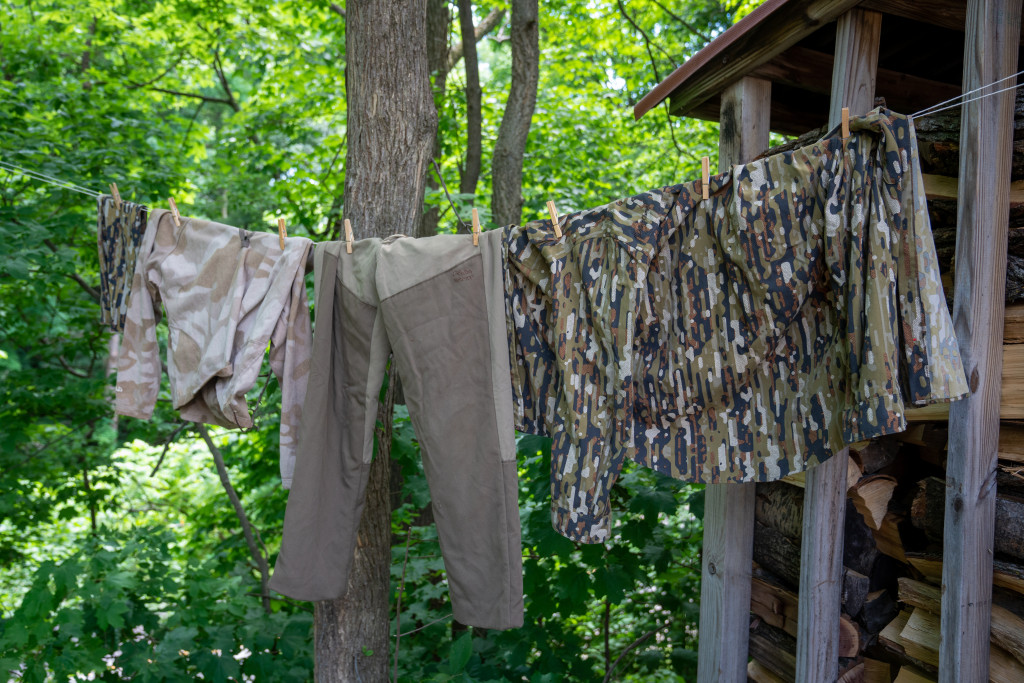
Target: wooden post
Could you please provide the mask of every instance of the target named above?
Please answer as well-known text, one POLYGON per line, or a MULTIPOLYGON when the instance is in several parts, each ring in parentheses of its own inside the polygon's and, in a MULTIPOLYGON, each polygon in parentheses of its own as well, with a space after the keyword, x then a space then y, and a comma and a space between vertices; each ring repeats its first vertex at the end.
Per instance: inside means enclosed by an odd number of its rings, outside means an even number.
MULTIPOLYGON (((997 454, 1002 360, 1002 342, 1014 94, 1013 90, 967 104, 962 108, 954 307, 953 320, 972 395, 950 406, 944 530, 939 681, 988 681, 997 454)), ((1016 72, 1022 0, 968 0, 962 88, 966 92, 1016 72)), ((983 93, 1013 84, 1009 81, 983 93)))
MULTIPOLYGON (((747 657, 750 616, 751 570, 753 546, 755 485, 751 483, 737 484, 711 484, 706 488, 699 636, 698 683, 744 683, 747 679, 747 657)), ((733 165, 749 161, 768 148, 771 82, 746 76, 725 89, 721 98, 719 170, 724 171, 733 165)))
MULTIPOLYGON (((841 597, 848 448, 844 448, 827 461, 807 472, 803 515, 796 666, 798 683, 817 683, 836 680, 838 675, 838 650, 841 597)), ((848 107, 852 115, 862 115, 872 109, 881 25, 881 13, 853 9, 838 19, 829 120, 830 126, 840 123, 841 108, 848 107)))

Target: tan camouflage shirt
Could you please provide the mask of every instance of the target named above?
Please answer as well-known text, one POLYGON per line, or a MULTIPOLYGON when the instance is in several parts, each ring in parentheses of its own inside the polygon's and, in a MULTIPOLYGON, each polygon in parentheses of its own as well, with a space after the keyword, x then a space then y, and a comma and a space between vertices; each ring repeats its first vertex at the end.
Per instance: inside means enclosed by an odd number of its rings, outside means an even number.
POLYGON ((162 378, 156 327, 161 301, 166 309, 169 338, 167 365, 173 404, 185 420, 245 429, 253 425, 245 397, 256 381, 269 343, 271 368, 280 381, 282 396, 280 439, 281 474, 285 488, 290 487, 294 465, 294 449, 308 377, 311 346, 311 325, 304 281, 305 260, 312 242, 305 238, 287 238, 282 251, 276 234, 251 232, 213 222, 182 217, 181 227, 176 227, 168 210, 153 210, 139 254, 119 358, 116 412, 147 420, 152 414, 162 378))
POLYGON ((563 238, 555 240, 548 220, 509 228, 506 291, 510 317, 510 348, 518 428, 552 437, 553 524, 564 535, 583 542, 603 542, 610 532, 609 492, 626 458, 688 482, 771 481, 820 463, 848 443, 906 429, 905 406, 959 399, 968 391, 941 285, 911 122, 902 115, 876 110, 851 122, 852 136, 844 142, 835 132, 816 144, 740 166, 710 179, 710 199, 701 202, 700 181, 662 188, 569 216, 563 238))

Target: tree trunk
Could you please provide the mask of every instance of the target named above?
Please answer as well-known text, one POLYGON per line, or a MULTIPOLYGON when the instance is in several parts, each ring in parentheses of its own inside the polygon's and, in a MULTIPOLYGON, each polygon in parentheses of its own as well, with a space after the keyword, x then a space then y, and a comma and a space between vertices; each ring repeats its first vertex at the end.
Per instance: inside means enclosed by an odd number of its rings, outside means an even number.
MULTIPOLYGON (((426 51, 426 0, 351 0, 347 5, 347 48, 348 140, 344 211, 358 237, 379 236, 412 232, 420 222, 425 174, 438 124, 431 96, 426 51)), ((380 415, 384 430, 378 433, 375 460, 371 468, 356 552, 346 595, 337 600, 317 603, 315 617, 316 679, 322 683, 358 681, 383 681, 388 679, 390 534, 389 465, 391 415, 388 406, 394 400, 391 390, 380 415)))
MULTIPOLYGON (((432 103, 443 102, 445 94, 447 77, 449 70, 448 30, 450 23, 450 16, 448 0, 427 0, 426 21, 427 68, 432 78, 432 103)), ((436 234, 441 211, 434 205, 428 210, 424 211, 414 234, 420 238, 436 234)), ((436 131, 430 156, 440 165, 441 155, 440 131, 436 131)), ((431 166, 429 163, 425 172, 425 186, 433 190, 439 189, 440 185, 434 177, 431 166)))
POLYGON ((512 0, 511 18, 512 78, 509 96, 495 145, 492 164, 492 219, 499 225, 520 224, 523 204, 521 177, 524 154, 536 101, 537 87, 539 79, 539 45, 538 0, 512 0))
POLYGON ((460 25, 464 48, 464 62, 466 78, 467 142, 465 160, 460 181, 460 194, 475 194, 482 163, 482 91, 480 83, 475 33, 472 12, 473 0, 458 0, 460 25))

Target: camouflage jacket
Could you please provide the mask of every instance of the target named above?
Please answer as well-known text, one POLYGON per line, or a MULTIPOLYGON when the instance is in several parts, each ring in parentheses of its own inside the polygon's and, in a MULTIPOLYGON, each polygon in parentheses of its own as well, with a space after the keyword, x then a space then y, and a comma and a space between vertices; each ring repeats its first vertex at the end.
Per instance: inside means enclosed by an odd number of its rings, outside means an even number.
POLYGON ((926 206, 912 123, 902 115, 878 109, 851 122, 851 137, 843 141, 835 131, 816 144, 735 167, 710 179, 710 199, 701 202, 700 180, 662 188, 568 216, 562 239, 555 239, 548 220, 508 228, 506 290, 510 319, 510 349, 518 429, 552 436, 552 523, 564 535, 583 542, 605 541, 610 531, 609 492, 626 457, 677 479, 717 483, 774 480, 818 464, 848 443, 906 429, 905 406, 960 399, 968 390, 944 296, 926 206))
POLYGON ((101 322, 115 332, 121 332, 124 327, 128 300, 138 252, 147 225, 147 211, 144 206, 122 200, 119 210, 110 194, 98 197, 98 252, 100 267, 100 294, 101 322))
POLYGON ((311 346, 311 325, 304 281, 305 260, 312 242, 305 238, 287 238, 282 251, 276 234, 251 232, 213 222, 182 217, 181 227, 175 227, 169 211, 152 211, 133 280, 126 323, 119 358, 116 400, 116 412, 143 419, 151 417, 161 381, 161 363, 156 333, 160 301, 166 309, 169 337, 167 365, 173 405, 185 420, 245 429, 253 425, 245 397, 256 381, 269 342, 271 368, 280 381, 282 396, 280 439, 281 475, 286 488, 290 487, 294 465, 294 449, 308 377, 311 346))

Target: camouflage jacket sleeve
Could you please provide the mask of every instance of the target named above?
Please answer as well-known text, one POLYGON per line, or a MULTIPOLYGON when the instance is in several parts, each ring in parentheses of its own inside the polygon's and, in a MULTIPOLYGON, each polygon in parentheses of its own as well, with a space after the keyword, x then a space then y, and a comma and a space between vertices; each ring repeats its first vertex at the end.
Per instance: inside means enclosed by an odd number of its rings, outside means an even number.
POLYGON ((129 296, 124 328, 118 359, 115 411, 119 414, 147 420, 152 416, 162 377, 160 352, 156 334, 156 325, 159 319, 160 294, 158 284, 151 278, 157 275, 152 269, 153 264, 159 261, 161 254, 153 255, 157 239, 157 233, 162 230, 164 243, 168 240, 169 218, 161 225, 162 212, 151 212, 140 248, 129 296))

